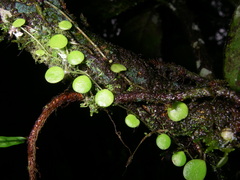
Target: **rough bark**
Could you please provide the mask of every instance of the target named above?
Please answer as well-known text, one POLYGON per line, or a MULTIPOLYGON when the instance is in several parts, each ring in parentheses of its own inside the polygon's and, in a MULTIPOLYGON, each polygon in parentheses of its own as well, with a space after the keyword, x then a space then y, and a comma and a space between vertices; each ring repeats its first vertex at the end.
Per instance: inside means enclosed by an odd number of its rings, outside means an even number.
POLYGON ((148 61, 144 60, 140 56, 107 42, 77 24, 72 16, 68 14, 65 3, 61 0, 38 1, 10 0, 2 0, 0 3, 0 15, 1 19, 0 23, 2 30, 2 37, 10 37, 12 41, 18 42, 20 48, 25 50, 32 54, 34 60, 38 63, 43 63, 50 67, 56 65, 64 68, 67 77, 70 81, 83 72, 89 75, 94 82, 94 86, 90 93, 84 94, 82 100, 85 105, 89 106, 91 114, 97 112, 102 109, 93 102, 95 92, 102 88, 106 88, 112 91, 116 97, 113 106, 119 106, 125 108, 129 113, 133 113, 148 127, 151 132, 157 132, 162 129, 175 141, 177 145, 191 145, 185 147, 181 146, 181 148, 188 151, 193 157, 203 158, 215 168, 216 164, 221 158, 215 151, 219 150, 224 153, 228 153, 239 147, 240 115, 240 96, 229 89, 224 81, 218 80, 211 80, 203 78, 196 74, 191 72, 180 66, 152 60, 148 61), (183 101, 189 106, 189 113, 186 119, 178 122, 171 121, 168 116, 166 110, 174 101, 183 101), (47 44, 52 35, 63 33, 69 40, 67 50, 57 50, 51 49, 47 44), (62 56, 72 50, 81 50, 85 55, 85 59, 83 64, 76 66, 72 66, 66 63, 66 59, 62 56), (70 20, 74 25, 72 29, 68 31, 63 31, 58 28, 58 23, 63 20, 70 20), (115 73, 110 70, 111 63, 119 63, 127 67, 127 71, 119 73, 115 73), (233 141, 227 141, 222 138, 221 133, 227 128, 234 134, 233 141), (18 28, 12 26, 13 21, 18 18, 25 18, 26 24, 18 28), (45 49, 46 55, 39 57, 34 53, 39 49, 45 49))

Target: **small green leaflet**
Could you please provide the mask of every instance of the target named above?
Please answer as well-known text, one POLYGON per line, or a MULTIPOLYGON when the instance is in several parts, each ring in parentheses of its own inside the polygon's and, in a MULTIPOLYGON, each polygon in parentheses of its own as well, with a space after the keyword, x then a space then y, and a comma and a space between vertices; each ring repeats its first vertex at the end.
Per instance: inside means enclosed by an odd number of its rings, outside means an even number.
POLYGON ((25 137, 17 136, 13 136, 9 137, 5 136, 0 136, 0 148, 4 148, 20 144, 24 143, 26 140, 26 138, 25 137))
POLYGON ((111 70, 112 71, 116 73, 118 73, 122 71, 126 71, 127 69, 124 65, 116 63, 112 64, 110 68, 111 70))

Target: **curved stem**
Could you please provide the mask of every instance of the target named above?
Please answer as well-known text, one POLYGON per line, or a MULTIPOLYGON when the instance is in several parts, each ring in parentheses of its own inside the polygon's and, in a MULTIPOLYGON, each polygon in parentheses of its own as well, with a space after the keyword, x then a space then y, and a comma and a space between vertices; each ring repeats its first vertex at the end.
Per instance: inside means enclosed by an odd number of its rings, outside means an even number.
POLYGON ((21 27, 21 29, 34 39, 41 47, 50 57, 50 55, 49 53, 45 48, 33 35, 24 28, 21 27))
POLYGON ((83 98, 82 94, 77 93, 73 92, 65 92, 53 98, 44 108, 41 114, 38 118, 34 125, 28 138, 28 163, 29 179, 31 180, 35 180, 36 178, 37 169, 36 166, 36 142, 40 131, 45 123, 47 119, 51 114, 52 112, 62 105, 66 103, 70 103, 76 101, 81 101, 83 98))

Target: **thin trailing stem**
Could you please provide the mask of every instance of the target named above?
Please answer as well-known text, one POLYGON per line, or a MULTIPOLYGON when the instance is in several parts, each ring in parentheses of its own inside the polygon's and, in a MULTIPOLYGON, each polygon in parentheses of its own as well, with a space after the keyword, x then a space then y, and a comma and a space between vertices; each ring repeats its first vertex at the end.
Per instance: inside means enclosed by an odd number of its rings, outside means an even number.
POLYGON ((35 180, 36 178, 37 169, 36 166, 36 143, 40 131, 44 125, 47 119, 51 114, 51 113, 59 107, 64 104, 69 103, 76 101, 80 101, 84 98, 83 97, 81 94, 73 92, 65 92, 53 98, 44 108, 41 114, 38 118, 34 125, 28 138, 28 163, 29 179, 31 180, 35 180))
POLYGON ((111 116, 107 110, 105 110, 107 114, 113 125, 115 133, 118 137, 119 139, 126 148, 128 149, 129 153, 130 154, 125 167, 127 168, 131 163, 134 156, 138 149, 145 140, 153 134, 158 133, 166 132, 168 130, 160 130, 162 129, 155 131, 153 131, 145 135, 141 140, 133 152, 131 150, 126 144, 123 140, 121 136, 121 132, 118 131, 116 125, 111 116))
POLYGON ((141 140, 133 152, 129 157, 125 167, 127 168, 130 164, 131 163, 134 156, 137 151, 141 145, 147 138, 152 136, 152 134, 158 133, 162 133, 167 131, 168 130, 164 130, 160 129, 161 130, 153 131, 145 135, 141 140))
POLYGON ((48 52, 40 42, 29 32, 25 29, 21 27, 21 29, 34 39, 41 47, 49 56, 50 54, 48 52))
POLYGON ((132 151, 130 149, 123 140, 121 136, 121 132, 117 130, 116 124, 114 122, 111 116, 108 112, 109 111, 105 110, 107 113, 107 114, 113 125, 116 136, 117 135, 119 139, 126 148, 128 149, 130 156, 132 156, 132 151))

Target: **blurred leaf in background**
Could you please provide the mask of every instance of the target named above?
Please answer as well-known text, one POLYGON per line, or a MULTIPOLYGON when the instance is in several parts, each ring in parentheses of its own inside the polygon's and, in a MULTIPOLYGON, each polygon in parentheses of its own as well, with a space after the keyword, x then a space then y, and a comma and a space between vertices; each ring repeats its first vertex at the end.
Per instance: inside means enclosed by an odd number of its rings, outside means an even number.
POLYGON ((0 148, 4 148, 12 146, 21 144, 25 142, 26 140, 26 138, 25 137, 17 136, 7 136, 9 137, 5 136, 0 136, 0 148))
POLYGON ((224 68, 224 72, 225 78, 229 84, 229 86, 233 89, 237 91, 240 91, 240 6, 238 6, 235 11, 234 16, 232 21, 231 26, 229 33, 229 38, 228 42, 226 46, 224 68))
POLYGON ((128 39, 128 42, 126 46, 127 49, 130 49, 137 53, 140 53, 149 58, 156 57, 160 57, 161 55, 161 48, 162 34, 161 21, 159 13, 156 11, 155 7, 150 7, 152 8, 145 9, 137 13, 133 16, 126 20, 122 28, 122 33, 121 33, 119 38, 128 39))

